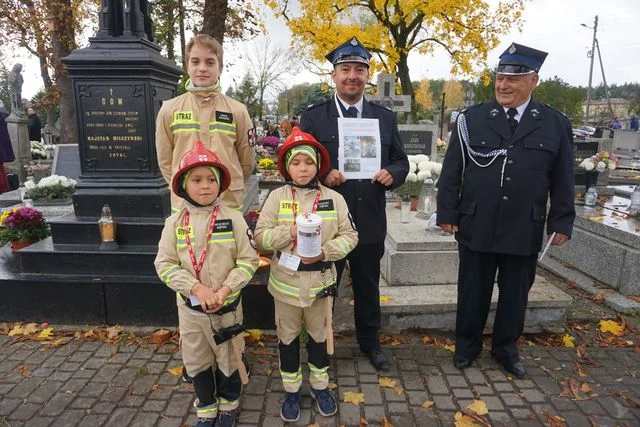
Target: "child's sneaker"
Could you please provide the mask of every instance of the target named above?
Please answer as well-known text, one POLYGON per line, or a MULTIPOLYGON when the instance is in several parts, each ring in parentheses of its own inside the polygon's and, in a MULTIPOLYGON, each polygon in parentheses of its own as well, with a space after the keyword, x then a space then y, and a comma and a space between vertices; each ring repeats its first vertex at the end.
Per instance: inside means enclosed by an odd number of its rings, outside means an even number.
POLYGON ((186 383, 193 383, 193 378, 190 376, 188 374, 185 367, 183 365, 181 380, 186 383))
POLYGON ((213 427, 234 427, 235 425, 237 409, 231 410, 218 410, 218 417, 213 427))
POLYGON ((326 417, 334 415, 337 411, 337 404, 335 396, 326 388, 322 390, 316 390, 311 387, 311 393, 312 397, 316 402, 317 410, 321 415, 326 417))
POLYGON ((291 393, 287 392, 284 401, 282 405, 280 414, 282 419, 286 422, 297 422, 300 417, 300 392, 291 393))
POLYGON ((195 427, 214 427, 216 420, 216 418, 198 418, 198 421, 195 427))

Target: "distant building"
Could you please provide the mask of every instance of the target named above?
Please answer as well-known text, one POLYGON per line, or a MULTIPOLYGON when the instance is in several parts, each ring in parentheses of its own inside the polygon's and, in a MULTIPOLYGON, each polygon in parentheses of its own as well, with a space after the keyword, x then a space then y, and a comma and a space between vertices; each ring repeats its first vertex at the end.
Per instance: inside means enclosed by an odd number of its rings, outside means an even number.
MULTIPOLYGON (((591 100, 590 105, 588 123, 593 124, 606 125, 617 116, 624 124, 624 121, 627 117, 630 104, 630 101, 622 98, 610 98, 611 105, 613 112, 613 118, 610 113, 607 100, 606 99, 595 100, 591 100)), ((583 105, 583 116, 586 111, 586 101, 583 105)))

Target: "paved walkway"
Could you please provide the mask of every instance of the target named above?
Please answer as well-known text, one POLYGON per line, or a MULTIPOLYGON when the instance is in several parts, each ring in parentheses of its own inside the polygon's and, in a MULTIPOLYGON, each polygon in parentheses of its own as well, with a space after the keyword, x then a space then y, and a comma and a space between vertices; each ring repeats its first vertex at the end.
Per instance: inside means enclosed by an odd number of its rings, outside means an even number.
MULTIPOLYGON (((522 346, 523 359, 529 375, 523 380, 507 377, 485 352, 472 367, 462 372, 453 367, 450 352, 443 348, 422 344, 420 335, 414 335, 410 344, 385 345, 384 350, 393 360, 392 371, 384 375, 396 381, 395 388, 381 388, 379 377, 347 337, 337 341, 330 374, 340 400, 349 391, 363 393, 365 402, 358 406, 341 402, 336 417, 323 418, 312 410, 307 385, 304 389, 303 408, 299 426, 359 426, 363 418, 371 425, 381 425, 384 416, 395 427, 441 425, 453 425, 455 413, 466 408, 475 397, 484 401, 488 410, 485 420, 494 425, 550 425, 549 417, 562 417, 568 426, 639 426, 640 421, 640 352, 635 348, 589 348, 588 352, 598 366, 583 364, 587 377, 581 377, 575 372, 576 350, 560 347, 522 346), (575 380, 574 395, 586 400, 575 400, 560 396, 569 377, 575 380)), ((172 426, 193 425, 195 420, 191 406, 193 398, 192 386, 182 383, 167 370, 181 365, 180 355, 171 344, 163 346, 157 351, 136 345, 108 344, 102 342, 72 341, 56 349, 33 341, 15 341, 6 335, 0 337, 0 426, 172 426)), ((266 343, 249 345, 248 352, 253 368, 250 384, 245 388, 238 426, 277 426, 283 424, 279 417, 280 402, 284 394, 278 374, 275 341, 267 337, 266 343)))

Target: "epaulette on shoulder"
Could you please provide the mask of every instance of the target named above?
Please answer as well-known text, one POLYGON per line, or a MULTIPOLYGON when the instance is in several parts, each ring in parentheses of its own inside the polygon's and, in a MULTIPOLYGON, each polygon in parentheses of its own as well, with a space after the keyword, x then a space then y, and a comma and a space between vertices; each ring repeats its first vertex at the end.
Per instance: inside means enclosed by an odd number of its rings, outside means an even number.
POLYGON ((307 111, 308 110, 314 109, 318 107, 326 104, 329 100, 325 99, 325 100, 318 101, 308 105, 307 107, 307 111))
POLYGON ((543 104, 547 107, 557 112, 563 116, 568 119, 568 116, 563 112, 549 104, 543 104))
POLYGON ((391 109, 383 105, 379 104, 375 102, 369 102, 373 105, 387 111, 394 112, 391 109))
POLYGON ((485 103, 480 103, 476 104, 466 107, 459 112, 461 113, 465 113, 470 110, 477 108, 483 105, 485 103))

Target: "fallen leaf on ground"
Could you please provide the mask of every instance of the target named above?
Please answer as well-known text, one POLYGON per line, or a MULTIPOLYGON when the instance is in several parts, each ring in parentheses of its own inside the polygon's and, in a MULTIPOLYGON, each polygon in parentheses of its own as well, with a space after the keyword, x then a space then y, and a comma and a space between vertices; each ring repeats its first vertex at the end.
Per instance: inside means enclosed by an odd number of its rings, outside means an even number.
POLYGON ((576 363, 574 366, 574 372, 581 377, 587 377, 588 374, 586 372, 582 366, 577 362, 576 363))
POLYGON ((380 295, 380 303, 384 304, 389 302, 393 299, 392 298, 391 296, 384 295, 380 295))
POLYGON ((263 337, 263 333, 262 330, 258 329, 249 329, 245 331, 244 336, 255 342, 261 341, 263 337))
POLYGON ((479 424, 476 424, 473 418, 467 415, 463 415, 462 412, 458 411, 454 416, 454 423, 456 427, 465 427, 476 426, 479 424))
POLYGON ((566 348, 573 348, 575 347, 575 343, 574 345, 575 338, 569 334, 565 334, 562 338, 563 344, 566 348))
POLYGON ((20 376, 29 378, 32 377, 32 373, 31 372, 27 367, 26 365, 22 365, 18 366, 18 372, 20 376))
POLYGON ((449 351, 453 353, 455 352, 455 345, 449 345, 445 344, 441 347, 444 349, 449 351))
POLYGON ((546 417, 550 427, 565 427, 566 425, 565 419, 559 416, 555 416, 551 414, 546 411, 543 411, 543 415, 546 417))
POLYGON ((345 392, 343 396, 343 402, 348 403, 350 403, 357 406, 361 403, 365 403, 364 397, 364 393, 350 392, 345 392))
POLYGON ((423 344, 430 344, 432 340, 431 339, 430 337, 426 336, 425 335, 422 339, 423 344))
POLYGON ((624 335, 624 327, 612 320, 600 320, 599 325, 600 331, 604 332, 608 332, 614 335, 619 336, 624 335))
POLYGON ((429 400, 427 400, 420 406, 423 408, 427 409, 434 405, 434 402, 429 400))
POLYGON ((153 332, 151 336, 151 339, 155 344, 160 345, 168 341, 171 337, 171 333, 169 330, 163 329, 158 329, 153 332))
POLYGON ((367 420, 366 419, 366 418, 361 417, 360 419, 360 423, 361 427, 363 425, 367 425, 369 424, 367 420))
POLYGON ((614 394, 619 397, 623 398, 624 399, 634 407, 636 408, 640 407, 640 400, 632 396, 630 396, 626 394, 621 391, 616 391, 614 394))
POLYGON ((382 417, 381 423, 382 427, 393 427, 393 425, 389 422, 385 416, 382 417))
POLYGON ((53 328, 48 327, 48 328, 43 329, 38 336, 40 338, 49 338, 53 333, 53 328))
POLYGON ((24 334, 24 329, 21 324, 17 324, 8 332, 8 336, 19 336, 24 334))
POLYGON ((467 406, 467 410, 468 409, 474 412, 479 415, 485 415, 489 412, 488 411, 486 404, 483 400, 474 400, 472 403, 467 406))
POLYGON ((378 381, 380 387, 395 388, 396 384, 396 381, 388 377, 380 377, 378 381))
POLYGON ((593 390, 589 384, 585 382, 585 384, 584 382, 580 388, 581 391, 586 394, 589 394, 593 392, 593 390))
POLYGON ((598 292, 591 297, 592 300, 597 303, 600 304, 604 303, 605 299, 605 295, 604 292, 598 292))
POLYGON ((395 387, 394 392, 396 396, 400 396, 404 392, 404 388, 402 387, 395 387))
POLYGON ((168 370, 168 372, 172 375, 177 376, 181 376, 182 374, 183 366, 178 366, 176 367, 168 370))
POLYGON ((24 326, 24 335, 30 335, 36 333, 38 329, 38 325, 35 323, 30 323, 24 326))

